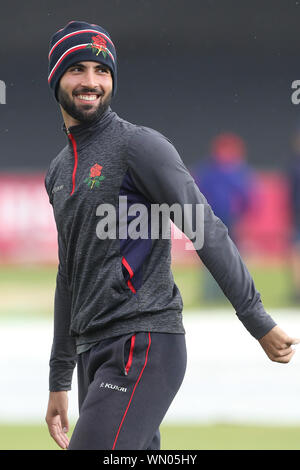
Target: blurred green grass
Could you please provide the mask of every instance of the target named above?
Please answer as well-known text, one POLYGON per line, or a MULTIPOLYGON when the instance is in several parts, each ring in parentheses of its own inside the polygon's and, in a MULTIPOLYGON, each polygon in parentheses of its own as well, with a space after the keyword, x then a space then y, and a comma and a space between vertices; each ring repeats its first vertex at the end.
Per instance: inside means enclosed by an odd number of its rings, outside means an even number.
MULTIPOLYGON (((210 308, 214 309, 219 307, 223 308, 226 307, 231 308, 231 304, 221 291, 219 287, 208 271, 204 268, 199 266, 193 266, 189 267, 175 266, 173 269, 174 278, 182 294, 185 309, 193 309, 206 310, 210 308), (204 291, 207 285, 213 283, 215 286, 215 291, 219 291, 220 295, 214 300, 206 300, 204 291)), ((295 305, 292 295, 292 287, 290 266, 286 263, 282 262, 275 265, 271 264, 255 264, 246 262, 247 267, 253 278, 256 288, 260 293, 264 304, 267 309, 277 308, 292 307, 295 305)))
MULTIPOLYGON (((1 316, 17 317, 30 315, 39 317, 52 316, 56 274, 56 266, 0 266, 0 296, 1 300, 0 311, 1 316)), ((248 265, 249 270, 253 277, 257 288, 261 294, 266 309, 291 307, 295 305, 292 300, 290 267, 285 263, 275 265, 248 265)), ((222 293, 216 300, 207 300, 205 294, 207 278, 211 277, 213 284, 215 282, 206 269, 199 264, 190 266, 173 266, 174 278, 182 294, 185 310, 202 310, 231 307, 229 302, 222 293)), ((216 289, 220 291, 217 285, 216 289)))
MULTIPOLYGON (((161 425, 161 449, 164 450, 300 450, 300 427, 280 427, 246 426, 223 424, 217 424, 204 426, 198 425, 174 425, 161 425)), ((59 450, 59 448, 49 435, 46 425, 0 425, 0 450, 59 450)), ((73 427, 68 434, 70 438, 73 427)))

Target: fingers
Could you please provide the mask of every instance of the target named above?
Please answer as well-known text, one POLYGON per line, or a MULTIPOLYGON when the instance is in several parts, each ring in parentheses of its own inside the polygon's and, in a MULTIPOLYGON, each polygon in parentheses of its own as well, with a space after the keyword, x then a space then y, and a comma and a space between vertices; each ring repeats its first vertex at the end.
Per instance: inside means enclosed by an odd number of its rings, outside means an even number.
POLYGON ((285 348, 287 349, 278 350, 274 353, 269 355, 269 357, 272 361, 280 363, 289 363, 296 351, 292 348, 285 348))
POLYGON ((69 431, 69 424, 68 419, 67 412, 66 410, 62 410, 60 413, 61 425, 63 432, 65 432, 65 433, 69 431))
POLYGON ((57 420, 57 422, 48 423, 48 427, 50 435, 61 448, 64 449, 68 448, 69 444, 69 440, 67 435, 66 434, 63 430, 60 420, 57 420))
POLYGON ((282 363, 289 363, 296 351, 294 346, 292 345, 299 344, 294 342, 294 340, 290 340, 292 341, 287 341, 284 343, 273 345, 269 344, 267 348, 265 348, 265 350, 268 356, 272 361, 282 363))
POLYGON ((285 343, 275 352, 274 357, 274 361, 282 363, 288 363, 292 358, 296 351, 295 346, 296 345, 300 343, 300 339, 296 338, 292 339, 293 338, 290 338, 285 341, 285 343))
POLYGON ((69 427, 68 416, 67 418, 68 400, 67 391, 61 391, 57 392, 50 392, 49 397, 48 407, 46 416, 46 420, 48 427, 49 432, 51 436, 55 441, 62 449, 66 449, 69 445, 69 440, 67 434, 69 427))
POLYGON ((291 337, 285 333, 282 329, 277 326, 275 326, 264 336, 259 340, 260 343, 270 360, 281 363, 288 363, 292 358, 295 353, 295 345, 300 343, 300 339, 291 337))
POLYGON ((296 338, 292 338, 287 335, 283 334, 282 336, 279 336, 273 339, 272 343, 274 347, 275 347, 279 350, 280 350, 291 347, 293 345, 299 344, 300 343, 300 339, 296 338))

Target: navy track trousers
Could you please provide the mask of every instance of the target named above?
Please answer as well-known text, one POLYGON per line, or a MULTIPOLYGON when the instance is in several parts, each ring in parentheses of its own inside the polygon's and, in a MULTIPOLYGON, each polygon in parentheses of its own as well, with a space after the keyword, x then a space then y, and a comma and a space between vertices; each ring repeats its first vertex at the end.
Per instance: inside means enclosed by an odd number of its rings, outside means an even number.
POLYGON ((159 427, 183 380, 186 368, 186 346, 184 334, 177 334, 142 332, 135 333, 103 340, 89 350, 79 355, 77 367, 78 376, 79 417, 70 441, 69 450, 160 450, 160 436, 159 427))

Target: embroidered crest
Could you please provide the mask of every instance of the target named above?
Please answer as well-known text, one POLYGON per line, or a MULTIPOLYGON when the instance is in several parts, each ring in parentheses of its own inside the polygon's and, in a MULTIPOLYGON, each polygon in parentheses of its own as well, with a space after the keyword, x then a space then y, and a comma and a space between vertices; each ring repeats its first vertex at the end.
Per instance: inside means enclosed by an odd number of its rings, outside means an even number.
POLYGON ((101 51, 104 58, 106 58, 107 52, 107 44, 106 46, 107 41, 99 34, 95 36, 92 36, 92 43, 87 45, 86 48, 92 48, 92 52, 93 52, 98 56, 101 51))
POLYGON ((95 185, 95 187, 99 187, 100 186, 100 182, 106 178, 102 175, 101 176, 102 168, 104 168, 100 165, 96 163, 90 170, 90 176, 83 181, 88 184, 91 190, 95 185))

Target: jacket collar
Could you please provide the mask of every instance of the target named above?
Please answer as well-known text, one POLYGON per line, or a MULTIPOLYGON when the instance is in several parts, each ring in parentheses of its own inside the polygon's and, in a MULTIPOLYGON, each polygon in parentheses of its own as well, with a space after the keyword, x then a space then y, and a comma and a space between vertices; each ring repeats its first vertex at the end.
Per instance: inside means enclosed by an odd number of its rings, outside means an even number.
MULTIPOLYGON (((68 130, 64 123, 62 127, 63 132, 67 135, 67 137, 71 134, 75 140, 78 149, 82 148, 89 144, 92 140, 95 133, 100 133, 106 128, 116 115, 116 113, 112 112, 110 106, 101 116, 99 119, 90 123, 83 122, 75 126, 71 126, 68 130)), ((68 144, 72 147, 71 139, 68 138, 68 144)))

